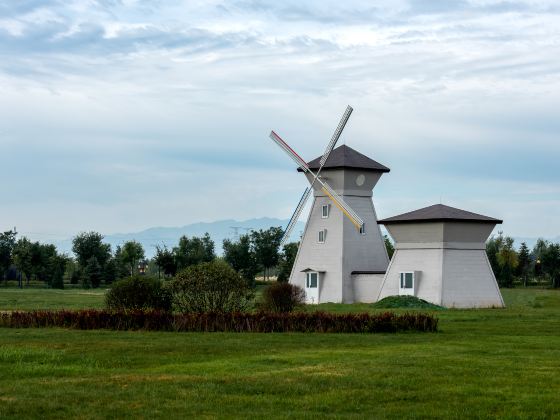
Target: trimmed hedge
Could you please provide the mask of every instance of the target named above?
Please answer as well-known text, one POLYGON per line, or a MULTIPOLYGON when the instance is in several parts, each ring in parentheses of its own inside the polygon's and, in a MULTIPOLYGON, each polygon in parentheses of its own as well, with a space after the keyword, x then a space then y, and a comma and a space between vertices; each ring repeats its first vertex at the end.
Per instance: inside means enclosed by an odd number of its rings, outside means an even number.
POLYGON ((61 310, 57 311, 37 311, 4 313, 0 315, 0 327, 22 328, 35 327, 58 327, 88 330, 93 329, 164 331, 191 332, 309 332, 332 333, 391 333, 408 331, 429 332, 437 332, 438 320, 433 315, 421 313, 413 313, 397 314, 389 312, 374 314, 363 313, 357 314, 337 314, 321 312, 281 313, 260 312, 256 313, 192 313, 176 314, 160 311, 143 311, 139 310, 127 311, 83 310, 74 311, 61 310))

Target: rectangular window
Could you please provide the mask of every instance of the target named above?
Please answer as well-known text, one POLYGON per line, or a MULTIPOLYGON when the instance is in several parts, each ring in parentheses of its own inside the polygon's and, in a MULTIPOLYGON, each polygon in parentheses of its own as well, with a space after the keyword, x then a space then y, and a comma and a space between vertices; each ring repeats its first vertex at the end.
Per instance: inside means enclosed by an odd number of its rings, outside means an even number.
POLYGON ((414 287, 414 273, 410 272, 402 272, 404 273, 400 273, 400 288, 403 289, 413 289, 414 287))
POLYGON ((318 273, 316 272, 310 272, 308 273, 307 274, 306 283, 306 287, 309 288, 317 288, 318 280, 318 273))
POLYGON ((326 229, 325 229, 318 231, 318 243, 324 243, 325 241, 326 233, 326 229))
POLYGON ((361 225, 359 232, 361 235, 365 235, 365 223, 361 225))
POLYGON ((322 218, 328 218, 329 216, 330 209, 330 205, 327 204, 322 206, 322 218))

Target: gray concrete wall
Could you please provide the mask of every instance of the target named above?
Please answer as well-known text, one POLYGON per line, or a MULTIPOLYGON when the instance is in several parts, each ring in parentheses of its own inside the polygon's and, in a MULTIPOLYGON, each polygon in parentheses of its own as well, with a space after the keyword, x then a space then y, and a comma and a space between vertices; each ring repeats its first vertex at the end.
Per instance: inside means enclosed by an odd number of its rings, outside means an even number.
POLYGON ((443 273, 443 289, 442 302, 443 306, 461 308, 492 307, 503 307, 504 303, 493 272, 489 263, 485 250, 463 250, 443 249, 444 256, 443 273))
POLYGON ((360 297, 356 299, 355 298, 355 302, 372 303, 376 301, 384 278, 384 274, 356 274, 351 276, 353 284, 354 295, 360 297))
POLYGON ((440 305, 442 297, 442 281, 443 249, 396 249, 385 277, 377 300, 390 296, 399 295, 400 272, 420 271, 420 278, 418 279, 416 296, 427 301, 440 305))

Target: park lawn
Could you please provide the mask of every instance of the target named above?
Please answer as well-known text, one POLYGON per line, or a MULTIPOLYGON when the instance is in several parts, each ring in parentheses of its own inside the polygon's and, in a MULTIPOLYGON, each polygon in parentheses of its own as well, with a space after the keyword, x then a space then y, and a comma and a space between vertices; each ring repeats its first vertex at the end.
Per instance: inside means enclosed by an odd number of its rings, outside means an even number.
MULTIPOLYGON (((182 333, 88 331, 56 329, 0 329, 0 418, 107 418, 183 418, 195 416, 206 418, 306 418, 329 417, 380 418, 467 418, 472 417, 545 418, 560 417, 560 292, 553 290, 504 290, 503 295, 509 308, 488 310, 444 310, 436 312, 441 321, 441 333, 373 334, 288 334, 182 333)), ((321 305, 319 309, 345 311, 370 307, 360 305, 321 305)))
POLYGON ((56 309, 74 309, 103 308, 106 290, 102 289, 66 289, 62 290, 58 289, 32 288, 27 289, 9 288, 0 288, 0 311, 15 310, 56 309))

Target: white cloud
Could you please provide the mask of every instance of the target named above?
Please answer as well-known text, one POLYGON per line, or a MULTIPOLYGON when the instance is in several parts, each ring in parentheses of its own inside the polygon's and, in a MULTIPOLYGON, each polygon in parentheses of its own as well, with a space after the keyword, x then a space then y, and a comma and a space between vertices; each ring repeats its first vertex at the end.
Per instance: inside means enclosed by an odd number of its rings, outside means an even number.
POLYGON ((550 216, 558 199, 556 162, 560 156, 557 134, 560 128, 555 113, 560 97, 560 44, 559 9, 553 1, 489 1, 400 2, 318 2, 205 1, 171 2, 119 1, 26 2, 27 6, 0 6, 0 153, 8 158, 9 180, 0 186, 0 193, 14 197, 12 205, 0 210, 0 220, 39 230, 70 233, 90 227, 107 233, 163 224, 181 225, 202 219, 263 216, 288 217, 305 183, 267 137, 269 129, 276 128, 308 159, 320 154, 347 102, 356 108, 342 140, 394 169, 376 188, 382 216, 429 204, 442 195, 467 208, 484 199, 490 214, 506 214, 513 234, 558 233, 560 223, 550 216), (511 194, 522 187, 530 191, 551 191, 543 198, 541 193, 511 194))

